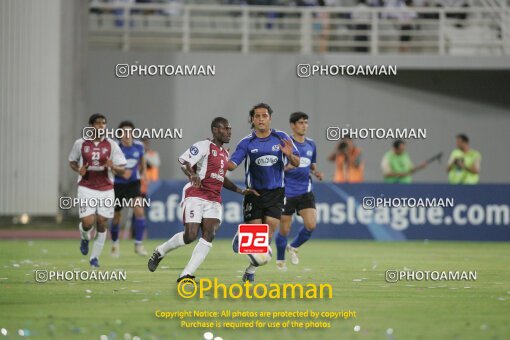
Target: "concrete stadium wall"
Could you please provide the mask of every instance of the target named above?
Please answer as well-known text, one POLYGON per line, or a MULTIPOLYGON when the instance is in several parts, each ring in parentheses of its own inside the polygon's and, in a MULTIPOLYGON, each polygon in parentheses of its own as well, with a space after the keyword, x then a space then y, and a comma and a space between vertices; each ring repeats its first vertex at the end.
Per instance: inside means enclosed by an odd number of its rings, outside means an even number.
POLYGON ((76 136, 74 129, 73 119, 81 118, 85 111, 83 78, 86 73, 79 68, 87 65, 83 61, 87 49, 86 38, 87 27, 85 17, 79 13, 87 13, 87 3, 80 0, 65 1, 61 0, 32 1, 0 0, 0 156, 2 167, 0 174, 0 215, 15 215, 25 213, 39 215, 55 215, 58 211, 58 198, 63 184, 68 185, 70 176, 66 159, 62 152, 76 136), (61 173, 68 177, 64 182, 61 173))
MULTIPOLYGON (((289 131, 288 117, 291 112, 299 110, 310 114, 310 137, 316 139, 319 154, 318 163, 328 178, 332 177, 334 166, 325 159, 337 144, 326 140, 325 133, 327 127, 348 125, 358 128, 427 128, 427 139, 422 141, 408 141, 408 149, 415 164, 443 150, 447 157, 455 145, 455 135, 460 132, 468 133, 472 141, 472 147, 480 151, 483 157, 481 183, 508 182, 510 161, 506 155, 510 139, 507 130, 510 125, 510 98, 505 92, 510 73, 507 69, 492 71, 488 60, 486 69, 482 70, 465 58, 437 59, 427 68, 420 63, 426 56, 403 58, 397 76, 377 77, 314 77, 305 79, 296 77, 296 65, 302 63, 342 64, 348 61, 358 64, 390 62, 395 64, 395 59, 369 59, 328 56, 211 54, 195 53, 186 54, 155 51, 122 51, 90 50, 89 54, 88 75, 88 112, 106 112, 111 128, 124 119, 131 119, 138 127, 149 128, 166 127, 183 129, 183 140, 156 140, 153 144, 162 156, 162 178, 183 178, 176 162, 177 156, 195 141, 210 136, 209 125, 213 117, 220 115, 227 117, 233 126, 233 137, 230 147, 232 151, 239 140, 249 133, 248 110, 257 102, 268 102, 274 109, 273 127, 289 131), (216 75, 209 77, 170 77, 166 76, 115 78, 115 65, 120 63, 136 64, 201 64, 216 65, 216 75)), ((381 181, 380 161, 382 156, 391 146, 391 140, 364 140, 356 142, 363 150, 366 163, 366 181, 381 181)), ((415 182, 447 182, 445 163, 435 164, 415 175, 415 182)), ((232 173, 235 179, 242 179, 242 170, 232 173)), ((78 137, 82 125, 78 124, 75 131, 78 137)), ((64 154, 68 152, 73 142, 68 142, 64 154)), ((88 114, 77 121, 85 124, 88 114)))

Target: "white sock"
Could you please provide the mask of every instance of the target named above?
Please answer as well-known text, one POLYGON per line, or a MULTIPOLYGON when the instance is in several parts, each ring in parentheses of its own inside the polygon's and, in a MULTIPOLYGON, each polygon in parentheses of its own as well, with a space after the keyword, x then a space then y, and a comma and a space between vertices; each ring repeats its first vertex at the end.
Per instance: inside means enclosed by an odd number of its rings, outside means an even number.
POLYGON ((191 258, 181 274, 180 277, 182 277, 185 275, 193 275, 195 272, 205 259, 210 250, 213 244, 207 241, 202 238, 200 238, 198 242, 193 251, 191 258))
POLYGON ((179 232, 174 235, 174 236, 164 243, 157 247, 157 249, 162 256, 163 256, 170 251, 185 245, 183 235, 184 237, 184 232, 179 232))
POLYGON ((82 226, 82 224, 80 221, 79 226, 79 230, 81 235, 81 239, 86 240, 90 240, 90 231, 91 233, 92 228, 87 231, 84 230, 82 226))
POLYGON ((255 272, 257 267, 256 267, 251 264, 246 268, 245 272, 249 274, 254 274, 255 272))
POLYGON ((90 259, 96 258, 100 258, 99 257, 103 249, 107 233, 106 231, 104 232, 97 232, 96 235, 96 240, 95 240, 93 245, 90 259))

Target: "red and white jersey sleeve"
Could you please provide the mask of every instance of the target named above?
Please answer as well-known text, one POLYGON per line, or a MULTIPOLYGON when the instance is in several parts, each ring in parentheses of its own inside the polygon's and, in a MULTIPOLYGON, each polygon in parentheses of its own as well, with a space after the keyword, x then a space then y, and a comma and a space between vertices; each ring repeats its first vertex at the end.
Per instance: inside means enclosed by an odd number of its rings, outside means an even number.
POLYGON ((229 155, 227 151, 221 147, 217 146, 209 140, 203 140, 194 144, 178 158, 182 165, 185 161, 189 162, 201 179, 201 188, 197 188, 193 187, 189 184, 186 185, 183 191, 184 192, 183 199, 190 197, 195 197, 214 202, 221 202, 221 190, 223 186, 224 179, 227 169, 229 155))
POLYGON ((82 163, 81 150, 82 145, 85 140, 81 138, 77 140, 76 140, 73 146, 68 158, 69 162, 71 162, 76 161, 81 167, 82 163))
POLYGON ((204 140, 195 143, 186 151, 179 157, 179 161, 182 165, 186 162, 190 163, 191 167, 203 165, 198 163, 203 163, 203 159, 208 156, 209 152, 209 144, 212 143, 208 140, 204 140))

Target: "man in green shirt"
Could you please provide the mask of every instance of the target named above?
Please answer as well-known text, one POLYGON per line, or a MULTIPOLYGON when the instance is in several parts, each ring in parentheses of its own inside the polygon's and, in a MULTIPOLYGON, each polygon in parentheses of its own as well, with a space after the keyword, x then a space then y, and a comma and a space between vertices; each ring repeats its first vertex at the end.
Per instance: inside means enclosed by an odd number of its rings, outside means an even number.
POLYGON ((469 138, 464 134, 460 134, 456 136, 457 149, 453 150, 449 158, 447 171, 448 173, 448 180, 450 184, 477 184, 479 181, 479 176, 481 161, 481 154, 477 151, 470 148, 469 143, 469 138))
POLYGON ((417 171, 426 167, 427 163, 423 163, 416 167, 415 168, 408 154, 405 150, 406 146, 404 140, 396 140, 393 144, 393 149, 389 151, 383 156, 381 164, 385 183, 403 183, 407 184, 412 182, 412 174, 417 171))

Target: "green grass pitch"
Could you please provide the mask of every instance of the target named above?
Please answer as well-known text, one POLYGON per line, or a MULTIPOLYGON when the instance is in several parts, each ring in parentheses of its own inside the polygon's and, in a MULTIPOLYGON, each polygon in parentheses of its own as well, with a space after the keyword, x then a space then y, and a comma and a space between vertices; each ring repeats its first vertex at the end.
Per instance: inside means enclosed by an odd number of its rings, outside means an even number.
MULTIPOLYGON (((210 331, 224 339, 474 339, 510 339, 510 251, 508 243, 414 242, 380 243, 365 241, 324 241, 312 239, 300 249, 301 262, 297 267, 289 263, 287 272, 278 272, 275 267, 275 247, 273 262, 257 271, 257 283, 329 283, 334 287, 332 299, 304 300, 283 300, 213 299, 211 295, 187 300, 177 296, 175 280, 188 260, 195 244, 177 250, 167 256, 154 274, 147 270, 147 259, 134 255, 131 241, 122 241, 120 259, 113 259, 109 254, 110 243, 106 244, 101 261, 101 270, 126 270, 128 280, 105 282, 84 281, 35 283, 34 270, 88 270, 88 259, 79 253, 79 240, 0 241, 0 328, 7 329, 7 338, 19 338, 18 329, 37 339, 100 339, 102 334, 111 339, 129 339, 128 334, 143 339, 203 339, 204 332, 210 331), (228 310, 235 311, 334 311, 349 310, 358 312, 356 318, 333 320, 329 329, 224 329, 181 328, 180 320, 155 318, 155 311, 209 310, 217 311, 228 310), (389 269, 477 271, 477 281, 433 281, 385 283, 384 272, 389 269)), ((234 255, 228 240, 217 240, 203 265, 197 273, 197 277, 217 278, 224 284, 238 283, 248 259, 243 255, 234 255)), ((153 249, 158 242, 148 241, 145 248, 153 249)))

